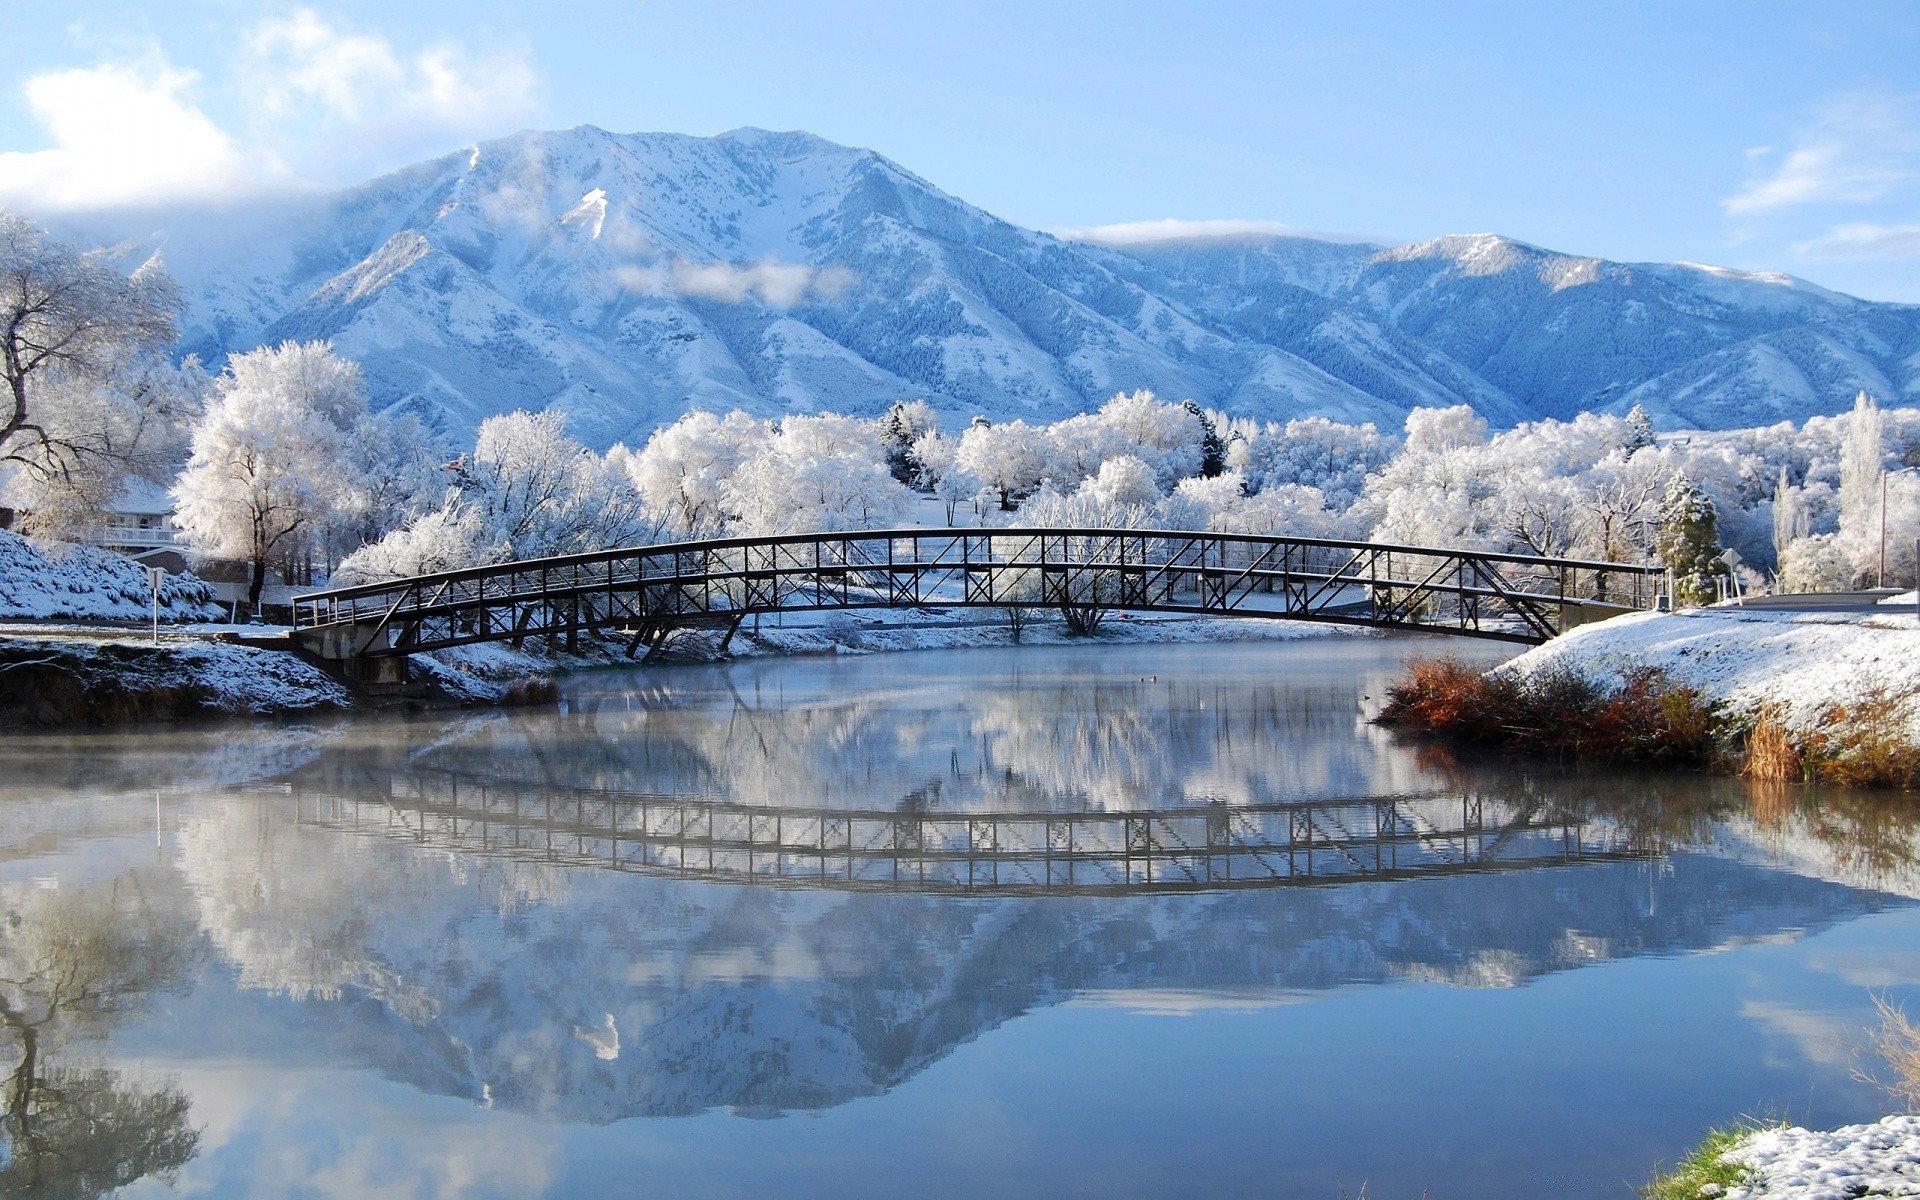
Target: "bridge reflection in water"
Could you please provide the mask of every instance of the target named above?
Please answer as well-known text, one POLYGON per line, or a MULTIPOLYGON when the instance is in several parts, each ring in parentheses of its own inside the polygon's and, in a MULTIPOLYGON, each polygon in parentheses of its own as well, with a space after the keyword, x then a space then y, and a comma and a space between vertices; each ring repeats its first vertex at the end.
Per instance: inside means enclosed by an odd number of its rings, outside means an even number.
POLYGON ((407 772, 378 797, 301 790, 297 809, 301 824, 379 835, 447 851, 665 876, 848 890, 1002 895, 1150 893, 1297 886, 1486 872, 1638 857, 1641 853, 1623 832, 1538 802, 1518 806, 1469 794, 1349 798, 1268 804, 1206 804, 1144 810, 1057 812, 943 812, 750 805, 718 800, 541 787, 449 772, 407 772))

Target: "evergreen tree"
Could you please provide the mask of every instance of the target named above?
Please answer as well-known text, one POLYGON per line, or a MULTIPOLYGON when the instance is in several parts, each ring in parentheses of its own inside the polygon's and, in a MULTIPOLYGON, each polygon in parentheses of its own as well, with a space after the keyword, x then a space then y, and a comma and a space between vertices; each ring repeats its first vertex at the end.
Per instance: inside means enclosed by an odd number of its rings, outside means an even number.
POLYGON ((1642 405, 1636 402, 1624 419, 1631 429, 1629 441, 1626 447, 1628 455, 1655 444, 1655 435, 1651 419, 1642 405))
POLYGON ((878 422, 879 437, 889 472, 897 482, 910 487, 923 487, 923 466, 913 446, 921 438, 937 430, 937 419, 930 406, 923 401, 894 403, 878 422))
POLYGON ((1709 603, 1718 598, 1713 578, 1728 573, 1721 556, 1716 509, 1711 499, 1686 476, 1677 473, 1669 484, 1663 502, 1654 550, 1673 575, 1677 603, 1696 605, 1709 603))
POLYGON ((1182 406, 1185 411, 1197 418, 1203 431, 1200 476, 1214 479, 1226 470, 1226 441, 1221 438, 1213 421, 1193 400, 1187 399, 1182 406))

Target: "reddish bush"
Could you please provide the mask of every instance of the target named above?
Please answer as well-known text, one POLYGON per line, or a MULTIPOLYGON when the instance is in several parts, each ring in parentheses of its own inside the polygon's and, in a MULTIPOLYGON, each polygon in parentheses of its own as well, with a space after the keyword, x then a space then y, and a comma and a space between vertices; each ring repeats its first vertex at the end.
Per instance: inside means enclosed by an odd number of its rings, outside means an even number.
POLYGON ((1379 720, 1382 724, 1472 744, 1635 762, 1705 763, 1715 758, 1716 720, 1698 692, 1650 669, 1627 673, 1617 688, 1608 688, 1574 670, 1550 670, 1523 677, 1508 671, 1485 672, 1451 657, 1410 662, 1407 676, 1391 687, 1379 720))

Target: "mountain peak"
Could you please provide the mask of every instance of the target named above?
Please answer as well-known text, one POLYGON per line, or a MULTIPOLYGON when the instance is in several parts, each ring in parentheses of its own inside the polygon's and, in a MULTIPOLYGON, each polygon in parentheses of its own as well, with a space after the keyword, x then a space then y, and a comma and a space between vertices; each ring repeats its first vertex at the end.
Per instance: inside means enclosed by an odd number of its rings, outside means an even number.
POLYGON ((247 230, 215 256, 186 241, 168 241, 169 261, 192 299, 185 347, 208 361, 282 336, 329 336, 363 367, 377 405, 408 404, 461 437, 494 411, 566 405, 584 441, 636 443, 692 406, 875 415, 897 400, 924 396, 955 425, 974 415, 1055 420, 1139 387, 1262 420, 1314 416, 1395 426, 1412 407, 1469 403, 1498 425, 1644 401, 1669 424, 1742 425, 1844 410, 1862 388, 1893 403, 1920 397, 1920 308, 1859 302, 1790 279, 1683 265, 1625 264, 1560 253, 1493 233, 1451 235, 1391 248, 1324 240, 1258 222, 1150 222, 1094 245, 1020 229, 943 192, 880 155, 801 131, 745 127, 706 137, 580 127, 522 131, 392 173, 247 230))

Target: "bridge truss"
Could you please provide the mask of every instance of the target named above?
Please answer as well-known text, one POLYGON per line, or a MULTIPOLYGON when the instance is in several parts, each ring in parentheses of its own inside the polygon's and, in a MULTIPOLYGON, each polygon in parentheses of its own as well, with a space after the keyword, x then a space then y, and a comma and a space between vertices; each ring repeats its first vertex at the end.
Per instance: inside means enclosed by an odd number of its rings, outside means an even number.
POLYGON ((1349 798, 1266 804, 1205 804, 1140 810, 964 812, 764 806, 708 799, 546 787, 447 772, 408 772, 372 794, 296 787, 298 817, 306 825, 375 835, 435 850, 663 876, 834 889, 979 894, 1118 894, 1298 886, 1495 871, 1631 858, 1643 854, 1622 832, 1535 801, 1517 807, 1471 794, 1349 798))
POLYGON ((1308 620, 1457 633, 1522 642, 1541 642, 1576 622, 1654 605, 1662 570, 1652 566, 1323 539, 1169 531, 1078 529, 970 529, 830 533, 657 545, 505 564, 312 593, 295 598, 296 639, 324 657, 378 659, 479 642, 619 630, 630 636, 630 652, 658 650, 676 629, 718 625, 731 633, 749 615, 830 609, 913 608, 1054 608, 1088 630, 1109 610, 1308 620))

